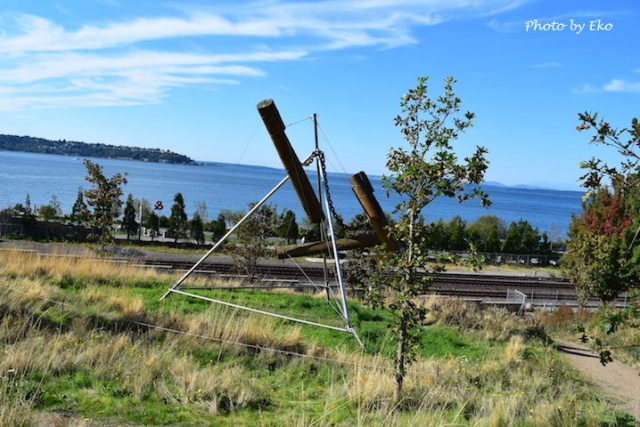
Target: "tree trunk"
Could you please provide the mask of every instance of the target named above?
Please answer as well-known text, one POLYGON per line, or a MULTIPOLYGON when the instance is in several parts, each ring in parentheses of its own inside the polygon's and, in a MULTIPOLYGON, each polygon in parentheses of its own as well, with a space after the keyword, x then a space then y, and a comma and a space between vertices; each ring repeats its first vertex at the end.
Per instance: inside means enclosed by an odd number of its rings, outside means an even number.
POLYGON ((394 373, 396 382, 395 386, 393 399, 395 404, 398 404, 401 398, 403 383, 405 372, 405 354, 406 348, 407 326, 403 315, 400 320, 399 328, 399 332, 394 373))

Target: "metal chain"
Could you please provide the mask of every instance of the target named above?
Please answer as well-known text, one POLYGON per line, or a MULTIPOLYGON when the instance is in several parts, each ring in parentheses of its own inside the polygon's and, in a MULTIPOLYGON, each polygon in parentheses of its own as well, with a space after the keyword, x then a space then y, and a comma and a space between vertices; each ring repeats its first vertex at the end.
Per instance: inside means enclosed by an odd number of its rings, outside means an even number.
POLYGON ((315 154, 318 158, 320 162, 324 179, 326 196, 329 207, 330 212, 332 216, 336 222, 340 227, 345 228, 345 225, 341 217, 337 213, 333 204, 329 190, 328 175, 327 175, 325 159, 324 152, 316 150, 315 154))
POLYGON ((304 167, 311 165, 313 161, 317 155, 317 152, 315 151, 303 162, 301 162, 301 165, 304 167))

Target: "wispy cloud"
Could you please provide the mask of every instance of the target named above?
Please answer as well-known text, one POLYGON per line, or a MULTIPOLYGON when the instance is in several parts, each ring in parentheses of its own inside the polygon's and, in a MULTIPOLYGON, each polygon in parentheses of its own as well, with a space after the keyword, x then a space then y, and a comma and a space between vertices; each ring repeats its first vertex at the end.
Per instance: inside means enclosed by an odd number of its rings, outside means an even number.
POLYGON ((612 79, 611 81, 603 86, 603 90, 611 92, 640 92, 640 82, 631 82, 620 79, 612 79))
POLYGON ((548 62, 535 64, 531 65, 531 68, 558 68, 562 67, 562 64, 558 62, 554 61, 550 62, 548 62))
POLYGON ((630 81, 622 79, 613 79, 608 82, 600 85, 586 84, 574 89, 574 93, 592 93, 613 92, 636 93, 640 93, 640 81, 630 81))
POLYGON ((17 110, 30 107, 97 105, 130 105, 160 102, 171 88, 190 85, 215 86, 241 83, 242 79, 265 76, 264 66, 267 62, 300 60, 311 53, 352 48, 391 48, 417 42, 413 33, 417 27, 435 25, 460 16, 487 16, 517 7, 526 0, 346 0, 306 1, 259 0, 254 2, 237 2, 205 7, 183 3, 169 15, 120 18, 114 15, 98 24, 94 22, 81 26, 29 14, 6 14, 1 17, 4 29, 0 34, 0 89, 2 110, 17 110))

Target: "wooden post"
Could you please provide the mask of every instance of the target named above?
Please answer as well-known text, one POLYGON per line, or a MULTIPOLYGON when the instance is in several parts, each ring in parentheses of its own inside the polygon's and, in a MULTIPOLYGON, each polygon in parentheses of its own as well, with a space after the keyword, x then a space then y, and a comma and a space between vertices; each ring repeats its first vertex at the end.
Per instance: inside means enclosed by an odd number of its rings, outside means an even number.
MULTIPOLYGON (((311 242, 299 244, 283 246, 277 248, 277 257, 281 259, 289 257, 294 257, 307 256, 331 253, 331 242, 311 242)), ((336 246, 339 251, 357 249, 375 246, 380 243, 377 234, 368 234, 344 238, 336 239, 336 246)))
POLYGON ((294 188, 303 207, 311 222, 318 225, 325 217, 318 199, 298 158, 285 133, 285 126, 273 100, 268 99, 260 102, 257 106, 258 111, 273 142, 294 188))
POLYGON ((380 242, 386 244, 387 251, 392 252, 398 249, 398 245, 396 241, 391 238, 386 228, 388 224, 384 213, 377 200, 374 195, 374 190, 365 172, 360 172, 348 178, 352 185, 352 189, 368 217, 372 227, 376 233, 380 242))

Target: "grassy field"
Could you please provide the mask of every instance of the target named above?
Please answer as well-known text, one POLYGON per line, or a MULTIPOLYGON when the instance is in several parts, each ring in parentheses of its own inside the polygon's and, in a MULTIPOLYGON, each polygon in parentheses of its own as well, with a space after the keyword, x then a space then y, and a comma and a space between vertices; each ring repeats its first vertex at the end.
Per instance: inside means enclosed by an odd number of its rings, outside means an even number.
MULTIPOLYGON (((363 351, 351 334, 295 323, 178 295, 159 299, 177 278, 124 263, 101 262, 87 257, 55 257, 15 251, 0 251, 0 426, 436 426, 631 426, 628 415, 609 411, 606 401, 565 364, 547 336, 550 327, 559 334, 569 315, 553 319, 537 317, 518 318, 503 311, 446 299, 428 299, 430 314, 417 361, 409 367, 403 402, 393 405, 392 344, 387 332, 388 315, 349 301, 353 323, 366 345, 363 351)), ((295 292, 215 291, 215 298, 341 325, 338 316, 323 296, 295 292)))

